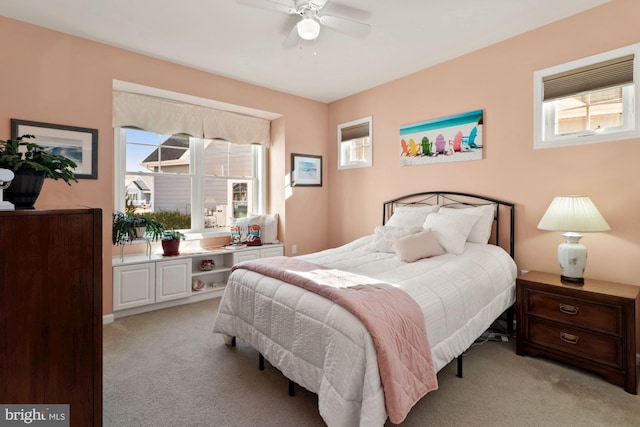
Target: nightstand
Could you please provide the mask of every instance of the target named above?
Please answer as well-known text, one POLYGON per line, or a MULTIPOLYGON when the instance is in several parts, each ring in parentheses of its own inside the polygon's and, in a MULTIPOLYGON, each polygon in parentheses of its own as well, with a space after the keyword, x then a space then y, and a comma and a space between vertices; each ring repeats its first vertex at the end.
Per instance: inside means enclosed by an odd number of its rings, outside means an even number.
POLYGON ((584 286, 560 281, 560 274, 531 271, 517 278, 517 344, 516 351, 518 355, 539 355, 551 358, 598 373, 613 383, 622 386, 630 394, 637 394, 638 374, 636 359, 636 341, 637 313, 640 309, 640 287, 597 280, 585 279, 584 286))

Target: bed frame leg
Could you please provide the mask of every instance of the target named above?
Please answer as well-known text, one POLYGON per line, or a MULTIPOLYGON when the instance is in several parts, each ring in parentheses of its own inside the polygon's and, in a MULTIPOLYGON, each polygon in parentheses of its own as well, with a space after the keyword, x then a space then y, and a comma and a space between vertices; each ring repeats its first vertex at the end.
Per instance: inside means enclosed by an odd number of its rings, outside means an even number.
POLYGON ((513 305, 507 309, 507 334, 511 337, 513 334, 515 330, 514 320, 515 310, 515 304, 513 305))
POLYGON ((458 378, 462 378, 463 376, 463 355, 461 355, 457 357, 457 376, 458 378))
POLYGON ((289 380, 288 383, 289 389, 289 393, 288 391, 289 396, 294 397, 295 395, 295 384, 293 381, 289 380))
POLYGON ((259 354, 259 369, 260 371, 264 371, 264 357, 260 352, 259 354))
POLYGON ((232 347, 236 347, 236 338, 234 335, 231 339, 231 345, 232 347))

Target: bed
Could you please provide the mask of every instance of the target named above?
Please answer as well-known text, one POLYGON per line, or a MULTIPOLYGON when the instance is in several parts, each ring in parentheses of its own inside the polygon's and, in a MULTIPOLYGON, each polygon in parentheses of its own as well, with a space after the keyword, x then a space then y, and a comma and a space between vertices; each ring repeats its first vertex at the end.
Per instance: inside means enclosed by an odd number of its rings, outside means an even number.
MULTIPOLYGON (((402 196, 384 203, 382 223, 372 233, 340 247, 298 257, 303 262, 381 282, 402 290, 416 303, 423 316, 433 369, 437 372, 456 358, 460 375, 462 355, 505 311, 512 320, 517 270, 514 260, 514 205, 497 199, 464 193, 432 191, 402 196), (430 248, 425 257, 423 247, 432 245, 435 236, 441 251, 430 248), (423 242, 423 235, 428 235, 430 243, 416 248, 416 242, 423 242)), ((372 336, 359 318, 342 306, 313 292, 249 269, 237 268, 231 273, 220 304, 213 331, 224 335, 227 344, 235 343, 236 337, 249 344, 293 382, 317 394, 320 414, 328 426, 382 426, 389 416, 385 404, 385 396, 372 336)), ((391 422, 403 421, 396 416, 391 422)))

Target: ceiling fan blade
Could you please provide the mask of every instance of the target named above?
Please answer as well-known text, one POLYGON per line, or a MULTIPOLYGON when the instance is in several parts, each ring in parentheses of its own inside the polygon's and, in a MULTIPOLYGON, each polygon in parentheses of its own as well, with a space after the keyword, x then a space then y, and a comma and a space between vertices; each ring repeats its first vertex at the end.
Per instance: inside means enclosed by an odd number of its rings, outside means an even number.
POLYGON ((295 4, 293 0, 289 1, 284 0, 280 1, 268 0, 236 0, 237 3, 249 6, 268 10, 281 12, 289 14, 296 14, 295 4))
POLYGON ((291 30, 285 39, 283 43, 283 47, 288 48, 294 47, 298 42, 299 41, 299 37, 297 31, 297 22, 293 26, 291 30))
POLYGON ((341 32, 356 36, 365 36, 369 34, 371 29, 370 25, 365 23, 345 18, 328 15, 324 15, 319 18, 320 23, 323 25, 341 32))
POLYGON ((315 10, 320 10, 326 4, 328 0, 312 0, 308 3, 311 5, 312 5, 317 9, 315 10))

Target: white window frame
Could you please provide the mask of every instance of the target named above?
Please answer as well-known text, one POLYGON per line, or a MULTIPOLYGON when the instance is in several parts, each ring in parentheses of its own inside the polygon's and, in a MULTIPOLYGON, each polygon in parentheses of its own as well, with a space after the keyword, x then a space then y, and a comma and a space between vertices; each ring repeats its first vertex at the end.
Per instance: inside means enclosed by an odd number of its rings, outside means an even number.
MULTIPOLYGON (((230 227, 222 227, 208 230, 204 228, 204 211, 205 207, 204 194, 204 181, 209 176, 204 173, 203 159, 204 155, 204 139, 194 138, 190 143, 190 149, 192 153, 189 174, 178 174, 182 176, 188 176, 192 178, 191 193, 191 224, 203 224, 201 229, 189 229, 186 235, 190 238, 221 237, 230 235, 230 227)), ((126 137, 124 128, 114 128, 114 183, 115 187, 114 202, 114 211, 124 211, 126 202, 124 190, 125 186, 126 164, 126 137)), ((252 145, 254 157, 254 177, 242 179, 255 182, 254 189, 258 190, 252 192, 252 205, 257 214, 265 213, 266 183, 266 148, 260 145, 252 145)), ((140 172, 139 175, 154 175, 156 174, 140 172)))
POLYGON ((338 125, 337 130, 338 167, 339 170, 356 168, 371 167, 373 160, 373 141, 372 116, 366 117, 338 125), (342 129, 357 125, 368 123, 369 132, 368 139, 369 137, 368 157, 368 161, 349 161, 345 152, 345 147, 343 147, 344 142, 342 140, 342 129))
POLYGON ((534 149, 541 149, 613 141, 640 137, 640 65, 640 43, 628 46, 534 72, 533 79, 534 95, 533 99, 534 123, 534 149), (600 130, 579 132, 561 135, 554 135, 555 119, 555 109, 548 102, 545 106, 544 97, 544 86, 543 79, 548 76, 569 71, 590 65, 625 56, 630 54, 634 54, 633 84, 623 88, 623 96, 624 126, 617 127, 600 130))

